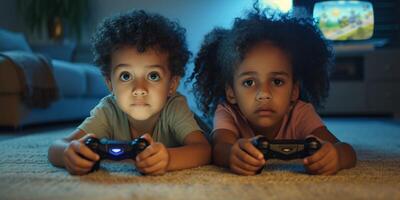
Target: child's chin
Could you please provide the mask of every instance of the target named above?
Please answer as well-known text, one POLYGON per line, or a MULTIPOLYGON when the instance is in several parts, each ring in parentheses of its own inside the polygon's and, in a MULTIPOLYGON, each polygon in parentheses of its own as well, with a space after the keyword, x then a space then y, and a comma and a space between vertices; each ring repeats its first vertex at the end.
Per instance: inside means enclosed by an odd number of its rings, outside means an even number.
POLYGON ((128 113, 129 116, 135 120, 141 121, 149 119, 152 116, 150 112, 142 111, 139 112, 137 111, 135 112, 128 113))
POLYGON ((258 119, 256 122, 257 126, 267 128, 275 125, 276 124, 275 120, 268 118, 260 118, 262 119, 258 119))
POLYGON ((140 121, 149 119, 154 113, 147 107, 138 107, 131 109, 133 108, 122 110, 128 115, 135 120, 136 120, 140 121))
POLYGON ((149 119, 149 118, 152 116, 148 114, 140 115, 134 114, 136 115, 131 115, 129 116, 135 120, 141 121, 149 119))

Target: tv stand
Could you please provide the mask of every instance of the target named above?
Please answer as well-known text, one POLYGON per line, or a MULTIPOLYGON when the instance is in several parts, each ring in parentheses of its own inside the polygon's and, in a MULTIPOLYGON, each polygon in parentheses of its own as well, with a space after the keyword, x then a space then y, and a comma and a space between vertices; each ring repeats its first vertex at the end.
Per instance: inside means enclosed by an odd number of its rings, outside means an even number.
POLYGON ((354 44, 338 44, 334 45, 334 48, 337 53, 339 52, 339 54, 348 54, 346 53, 353 54, 358 54, 373 51, 375 48, 376 47, 372 44, 366 43, 362 44, 356 43, 354 44))
POLYGON ((360 53, 337 53, 336 62, 336 68, 331 81, 331 85, 330 94, 326 101, 325 108, 318 111, 323 115, 389 115, 395 117, 400 117, 400 48, 395 49, 377 49, 360 53))

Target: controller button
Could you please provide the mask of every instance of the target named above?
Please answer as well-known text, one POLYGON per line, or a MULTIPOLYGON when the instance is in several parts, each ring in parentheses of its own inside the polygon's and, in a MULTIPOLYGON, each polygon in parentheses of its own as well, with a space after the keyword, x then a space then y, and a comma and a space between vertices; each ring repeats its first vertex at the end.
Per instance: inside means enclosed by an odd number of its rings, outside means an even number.
POLYGON ((119 148, 111 148, 109 151, 109 153, 115 156, 116 156, 120 155, 124 153, 123 149, 119 148))
POLYGON ((285 152, 290 152, 294 150, 291 148, 282 148, 282 151, 285 152))

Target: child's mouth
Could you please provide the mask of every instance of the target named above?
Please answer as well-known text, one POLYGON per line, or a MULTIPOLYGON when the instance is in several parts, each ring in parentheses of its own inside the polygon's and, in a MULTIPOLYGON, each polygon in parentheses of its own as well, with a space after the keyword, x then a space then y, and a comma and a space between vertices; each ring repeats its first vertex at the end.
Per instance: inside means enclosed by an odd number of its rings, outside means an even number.
POLYGON ((254 112, 260 116, 270 116, 274 114, 275 112, 274 110, 267 108, 260 108, 258 109, 254 112))
POLYGON ((145 102, 139 101, 137 102, 135 102, 130 105, 134 106, 146 106, 150 105, 145 102))

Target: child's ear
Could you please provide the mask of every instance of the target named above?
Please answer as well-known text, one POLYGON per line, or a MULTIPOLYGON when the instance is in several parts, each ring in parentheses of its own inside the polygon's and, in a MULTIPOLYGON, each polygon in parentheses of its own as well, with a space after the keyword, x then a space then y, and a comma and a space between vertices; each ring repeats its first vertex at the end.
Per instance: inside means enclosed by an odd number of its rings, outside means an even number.
POLYGON ((237 103, 235 95, 232 87, 230 86, 226 86, 225 89, 225 93, 227 100, 230 104, 235 104, 237 103))
POLYGON ((299 98, 300 92, 299 83, 298 81, 294 83, 292 91, 291 100, 292 102, 293 100, 293 102, 298 100, 299 98))
POLYGON ((171 95, 175 94, 180 82, 181 77, 177 76, 173 76, 171 79, 171 81, 169 89, 168 96, 173 96, 171 95))
POLYGON ((106 77, 104 78, 106 83, 106 84, 108 88, 111 93, 113 92, 112 82, 111 82, 110 78, 106 77))

